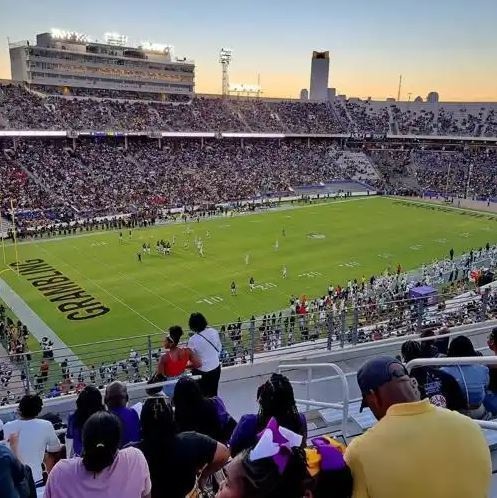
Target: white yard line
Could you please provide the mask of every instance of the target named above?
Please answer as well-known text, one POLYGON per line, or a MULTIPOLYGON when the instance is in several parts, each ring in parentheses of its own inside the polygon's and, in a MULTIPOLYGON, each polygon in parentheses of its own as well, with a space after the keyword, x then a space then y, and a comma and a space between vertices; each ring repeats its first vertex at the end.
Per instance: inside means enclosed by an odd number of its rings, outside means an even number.
MULTIPOLYGON (((158 330, 163 331, 163 328, 149 319, 134 308, 126 303, 124 300, 109 291, 97 282, 75 268, 75 267, 59 256, 58 255, 58 260, 64 265, 68 267, 73 271, 78 274, 84 279, 88 281, 98 288, 114 300, 122 305, 138 316, 144 321, 148 323, 158 330)), ((50 255, 48 251, 42 247, 39 248, 47 254, 50 255)))

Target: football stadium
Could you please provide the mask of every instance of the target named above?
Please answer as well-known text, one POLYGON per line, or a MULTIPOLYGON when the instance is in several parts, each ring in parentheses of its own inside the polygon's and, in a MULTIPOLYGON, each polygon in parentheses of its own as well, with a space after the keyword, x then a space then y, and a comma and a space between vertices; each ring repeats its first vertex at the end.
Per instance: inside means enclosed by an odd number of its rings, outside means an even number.
POLYGON ((28 40, 7 42, 11 79, 0 79, 0 456, 14 469, 0 485, 0 497, 141 497, 296 498, 404 497, 461 498, 497 496, 497 377, 497 102, 446 101, 437 93, 403 99, 401 76, 397 98, 358 98, 340 94, 330 84, 332 58, 329 51, 312 51, 309 86, 293 98, 265 97, 262 86, 229 83, 233 50, 220 48, 220 95, 196 91, 203 67, 165 44, 130 41, 126 35, 105 32, 104 38, 53 28, 28 40))

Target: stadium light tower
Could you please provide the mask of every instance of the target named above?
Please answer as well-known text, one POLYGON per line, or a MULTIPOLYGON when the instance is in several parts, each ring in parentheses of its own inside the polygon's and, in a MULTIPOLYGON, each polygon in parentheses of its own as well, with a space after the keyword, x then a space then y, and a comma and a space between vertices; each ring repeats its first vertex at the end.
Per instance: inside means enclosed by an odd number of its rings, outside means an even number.
POLYGON ((232 49, 225 48, 221 48, 219 56, 219 61, 222 66, 222 95, 227 96, 229 92, 229 76, 228 71, 229 65, 232 59, 232 49))

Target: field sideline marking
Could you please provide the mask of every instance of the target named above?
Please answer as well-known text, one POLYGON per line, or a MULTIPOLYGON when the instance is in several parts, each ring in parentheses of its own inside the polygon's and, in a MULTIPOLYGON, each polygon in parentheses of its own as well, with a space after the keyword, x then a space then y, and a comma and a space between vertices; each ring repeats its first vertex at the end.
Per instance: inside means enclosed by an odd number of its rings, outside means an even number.
MULTIPOLYGON (((315 204, 297 205, 288 204, 275 208, 271 208, 266 211, 248 212, 236 214, 229 217, 221 216, 215 216, 202 219, 201 222, 209 222, 223 219, 228 220, 232 218, 240 218, 248 216, 259 216, 287 211, 328 206, 332 206, 336 204, 355 202, 381 198, 390 199, 394 199, 387 196, 370 195, 372 196, 365 196, 353 197, 348 199, 332 200, 315 204)), ((75 235, 57 235, 50 237, 18 241, 16 245, 37 244, 41 243, 58 242, 64 240, 103 235, 120 232, 118 228, 115 229, 90 231, 86 233, 78 233, 75 235)), ((178 226, 184 226, 188 224, 197 224, 196 220, 187 220, 186 222, 182 221, 177 221, 170 223, 161 223, 146 227, 138 227, 131 229, 134 231, 146 231, 155 228, 161 228, 178 226)), ((13 244, 7 240, 6 247, 11 247, 13 244)), ((121 230, 128 230, 128 228, 124 228, 121 230)))
POLYGON ((59 363, 58 358, 71 357, 71 370, 75 370, 86 366, 79 358, 65 343, 27 303, 21 296, 18 295, 6 281, 0 278, 0 297, 15 314, 21 322, 27 326, 30 333, 39 343, 43 337, 48 337, 53 343, 56 354, 55 361, 59 363))
MULTIPOLYGON (((137 315, 143 320, 151 324, 155 328, 162 332, 164 329, 152 321, 135 309, 129 305, 123 300, 106 289, 97 282, 85 275, 80 271, 70 264, 65 260, 59 256, 56 258, 61 261, 65 265, 81 276, 103 291, 113 299, 121 304, 137 315)), ((44 248, 40 247, 41 250, 50 256, 50 253, 44 248)))
POLYGON ((457 211, 461 211, 469 213, 476 213, 481 214, 492 217, 497 219, 497 212, 480 210, 455 206, 448 204, 438 202, 434 202, 419 200, 415 200, 410 198, 390 196, 386 196, 382 197, 390 200, 401 201, 408 203, 421 205, 426 206, 434 207, 436 206, 445 208, 450 210, 457 211))

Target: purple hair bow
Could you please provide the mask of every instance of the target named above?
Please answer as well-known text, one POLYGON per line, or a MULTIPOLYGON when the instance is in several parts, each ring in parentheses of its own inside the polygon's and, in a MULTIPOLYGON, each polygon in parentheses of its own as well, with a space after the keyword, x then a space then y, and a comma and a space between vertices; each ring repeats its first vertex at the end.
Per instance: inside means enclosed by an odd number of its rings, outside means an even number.
POLYGON ((265 429, 258 435, 259 439, 256 445, 249 454, 250 461, 256 461, 262 459, 271 457, 275 463, 280 474, 284 472, 290 457, 292 448, 301 446, 303 440, 302 436, 293 432, 288 429, 279 426, 274 416, 270 420, 265 429))
POLYGON ((331 471, 344 469, 346 465, 343 455, 341 445, 337 442, 327 437, 317 437, 312 439, 312 443, 321 457, 320 468, 323 471, 331 471))

